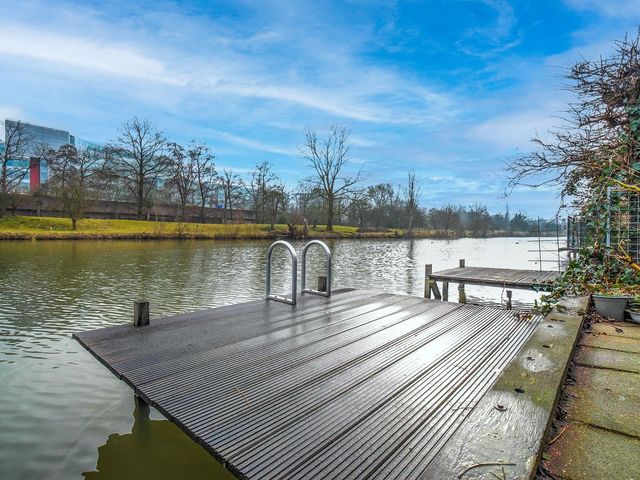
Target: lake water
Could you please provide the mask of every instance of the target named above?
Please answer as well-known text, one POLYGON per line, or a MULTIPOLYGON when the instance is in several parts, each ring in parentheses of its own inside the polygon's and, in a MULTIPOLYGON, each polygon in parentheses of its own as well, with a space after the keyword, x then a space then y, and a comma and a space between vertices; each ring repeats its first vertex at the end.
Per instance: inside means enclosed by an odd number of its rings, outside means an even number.
MULTIPOLYGON (((264 295, 264 273, 268 242, 256 241, 54 241, 46 242, 0 242, 0 479, 166 479, 233 478, 207 453, 156 412, 151 411, 151 422, 144 422, 135 414, 133 392, 71 338, 71 333, 131 321, 133 301, 142 297, 150 301, 152 318, 260 298, 264 295)), ((345 240, 329 242, 334 258, 334 287, 353 287, 405 294, 423 295, 424 264, 431 263, 435 271, 458 266, 458 258, 465 258, 467 266, 483 266, 538 269, 538 265, 529 261, 538 255, 527 251, 538 247, 524 238, 494 238, 449 240, 345 240)), ((288 263, 282 250, 274 254, 274 292, 287 293, 288 263)), ((467 296, 500 303, 501 289, 467 286, 467 296)), ((315 276, 322 274, 323 263, 318 251, 311 250, 307 281, 315 286, 315 276)), ((536 293, 515 291, 514 300, 532 302, 536 293)), ((449 298, 457 299, 457 289, 452 284, 449 298)), ((303 243, 294 243, 299 252, 303 243)))

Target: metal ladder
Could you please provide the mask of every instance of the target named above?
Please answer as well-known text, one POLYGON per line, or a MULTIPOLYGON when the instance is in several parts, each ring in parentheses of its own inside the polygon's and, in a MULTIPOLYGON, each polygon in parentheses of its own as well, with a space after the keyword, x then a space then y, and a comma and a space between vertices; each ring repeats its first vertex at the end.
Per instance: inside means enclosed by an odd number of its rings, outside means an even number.
MULTIPOLYGON (((266 300, 272 300, 292 305, 296 305, 297 297, 297 263, 298 257, 294 247, 288 242, 282 240, 278 240, 270 245, 267 254, 266 279, 266 300), (291 258, 291 297, 276 295, 271 293, 271 267, 272 253, 279 245, 287 250, 291 258)), ((301 251, 302 257, 302 270, 301 281, 302 285, 301 294, 305 293, 329 297, 331 296, 332 266, 331 262, 332 258, 329 247, 323 242, 318 240, 312 240, 305 245, 301 251), (321 247, 325 253, 326 275, 326 289, 325 291, 306 288, 306 256, 309 248, 316 244, 321 247)))

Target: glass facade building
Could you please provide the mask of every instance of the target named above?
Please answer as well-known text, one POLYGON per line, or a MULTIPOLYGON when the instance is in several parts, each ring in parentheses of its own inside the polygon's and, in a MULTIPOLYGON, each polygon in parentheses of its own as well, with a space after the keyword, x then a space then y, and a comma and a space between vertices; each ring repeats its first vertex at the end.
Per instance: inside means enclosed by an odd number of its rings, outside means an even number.
MULTIPOLYGON (((30 136, 31 142, 24 158, 18 159, 11 159, 8 163, 9 168, 21 168, 30 167, 30 175, 26 175, 20 187, 21 190, 32 190, 49 179, 49 169, 46 161, 42 160, 37 157, 37 150, 40 145, 46 145, 50 148, 56 150, 64 145, 73 145, 79 148, 87 148, 89 147, 99 149, 101 146, 77 139, 66 130, 57 129, 8 119, 5 122, 5 139, 6 137, 6 132, 14 128, 20 123, 26 135, 30 136)), ((0 149, 4 148, 4 144, 0 143, 0 149)))

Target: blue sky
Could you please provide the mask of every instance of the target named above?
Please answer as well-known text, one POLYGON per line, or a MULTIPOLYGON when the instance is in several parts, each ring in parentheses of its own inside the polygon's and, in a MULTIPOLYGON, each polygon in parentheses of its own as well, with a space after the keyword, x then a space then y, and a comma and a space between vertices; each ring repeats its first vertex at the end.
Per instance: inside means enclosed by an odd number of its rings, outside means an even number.
MULTIPOLYGON (((582 57, 591 58, 611 53, 611 42, 636 29, 640 19, 640 0, 503 1, 499 0, 414 1, 271 1, 169 2, 37 1, 0 2, 3 17, 0 32, 0 116, 67 129, 80 138, 103 143, 115 137, 119 126, 135 115, 149 119, 172 140, 187 142, 193 138, 212 146, 219 169, 230 168, 243 175, 258 162, 269 160, 290 187, 309 173, 299 152, 306 129, 321 130, 332 124, 345 125, 352 131, 352 165, 365 171, 368 183, 405 183, 408 171, 414 168, 422 188, 422 205, 429 207, 447 203, 485 202, 491 211, 504 211, 505 161, 515 154, 531 150, 530 137, 557 125, 570 94, 563 88, 565 67, 582 57)), ((553 216, 560 202, 554 190, 536 191, 520 188, 507 199, 512 212, 523 209, 532 215, 553 216)))

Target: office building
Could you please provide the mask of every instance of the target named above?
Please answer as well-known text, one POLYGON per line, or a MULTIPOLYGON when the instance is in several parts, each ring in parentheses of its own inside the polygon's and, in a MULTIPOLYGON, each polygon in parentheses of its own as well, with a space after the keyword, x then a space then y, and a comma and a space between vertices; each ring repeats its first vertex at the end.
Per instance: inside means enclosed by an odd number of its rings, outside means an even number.
MULTIPOLYGON (((5 139, 8 132, 16 128, 17 124, 21 123, 25 135, 30 138, 30 143, 23 158, 11 159, 8 163, 8 168, 18 168, 23 169, 28 166, 29 173, 22 182, 19 189, 25 191, 34 191, 49 179, 49 171, 48 166, 44 160, 38 157, 37 151, 41 145, 45 145, 52 149, 56 150, 64 145, 72 145, 76 146, 77 142, 81 146, 90 145, 95 148, 100 148, 96 145, 82 140, 77 140, 75 136, 64 130, 6 119, 5 122, 5 139)), ((4 148, 3 144, 0 148, 4 148)))

